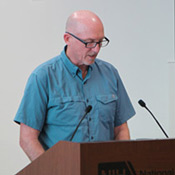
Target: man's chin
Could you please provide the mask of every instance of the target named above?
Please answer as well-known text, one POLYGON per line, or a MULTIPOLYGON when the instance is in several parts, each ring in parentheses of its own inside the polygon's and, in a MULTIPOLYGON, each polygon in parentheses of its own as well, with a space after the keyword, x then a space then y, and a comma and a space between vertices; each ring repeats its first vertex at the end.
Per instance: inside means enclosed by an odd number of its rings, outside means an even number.
POLYGON ((83 64, 86 65, 90 65, 94 63, 96 58, 95 56, 87 56, 86 59, 85 58, 83 64))
POLYGON ((95 59, 92 59, 88 61, 87 60, 86 65, 90 65, 94 63, 95 61, 95 59))
POLYGON ((88 62, 92 64, 95 62, 96 56, 91 57, 90 55, 88 61, 88 62))

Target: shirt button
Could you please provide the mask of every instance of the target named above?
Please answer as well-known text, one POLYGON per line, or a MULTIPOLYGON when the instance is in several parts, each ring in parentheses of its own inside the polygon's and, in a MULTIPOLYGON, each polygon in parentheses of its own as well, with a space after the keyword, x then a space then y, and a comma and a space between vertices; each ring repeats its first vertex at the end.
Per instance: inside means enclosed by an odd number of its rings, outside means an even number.
POLYGON ((91 121, 91 118, 89 118, 89 121, 91 121))
POLYGON ((92 141, 94 138, 92 135, 91 137, 92 141))
POLYGON ((86 102, 88 103, 89 101, 87 98, 86 102))

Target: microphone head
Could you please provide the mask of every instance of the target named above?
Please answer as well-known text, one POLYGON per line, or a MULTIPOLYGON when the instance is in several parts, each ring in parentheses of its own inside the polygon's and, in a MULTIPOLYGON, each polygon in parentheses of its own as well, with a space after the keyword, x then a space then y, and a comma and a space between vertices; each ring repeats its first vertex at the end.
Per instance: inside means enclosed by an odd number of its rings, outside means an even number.
POLYGON ((90 104, 86 109, 85 112, 88 113, 91 111, 92 107, 90 104))
POLYGON ((141 105, 139 106, 146 107, 146 105, 144 101, 143 100, 139 100, 138 103, 141 105))

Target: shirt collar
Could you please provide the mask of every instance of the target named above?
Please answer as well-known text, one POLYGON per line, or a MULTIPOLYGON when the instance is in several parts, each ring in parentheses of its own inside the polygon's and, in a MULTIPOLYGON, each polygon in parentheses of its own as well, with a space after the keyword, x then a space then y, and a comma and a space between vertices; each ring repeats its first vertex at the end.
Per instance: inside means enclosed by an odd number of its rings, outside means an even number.
MULTIPOLYGON (((66 52, 67 44, 64 48, 64 49, 61 53, 61 58, 63 62, 66 67, 71 73, 74 77, 76 76, 78 71, 79 71, 79 68, 70 61, 66 54, 66 52)), ((90 65, 89 64, 88 73, 90 69, 90 72, 92 70, 92 66, 90 65)))

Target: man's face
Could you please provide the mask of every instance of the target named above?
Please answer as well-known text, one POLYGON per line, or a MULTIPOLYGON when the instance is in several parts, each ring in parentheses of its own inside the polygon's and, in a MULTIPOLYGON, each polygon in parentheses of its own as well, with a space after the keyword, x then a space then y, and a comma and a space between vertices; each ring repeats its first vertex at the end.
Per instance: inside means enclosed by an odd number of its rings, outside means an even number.
MULTIPOLYGON (((100 47, 98 43, 95 48, 86 48, 85 44, 77 40, 75 41, 74 42, 74 55, 79 64, 89 65, 94 63, 95 59, 97 56, 100 50, 100 47)), ((90 37, 92 36, 84 35, 85 36, 80 35, 81 39, 86 42, 97 42, 103 39, 104 36, 103 35, 100 37, 90 37)))
MULTIPOLYGON (((94 63, 95 59, 97 56, 100 50, 100 48, 99 44, 95 45, 97 46, 93 48, 86 48, 85 44, 80 41, 72 36, 71 37, 70 35, 71 39, 70 43, 68 47, 69 47, 70 54, 68 55, 71 61, 78 66, 85 65, 89 65, 94 63)), ((103 27, 100 26, 99 29, 97 26, 95 29, 87 28, 78 33, 73 33, 75 36, 86 42, 98 42, 102 40, 104 38, 104 34, 103 27)))

